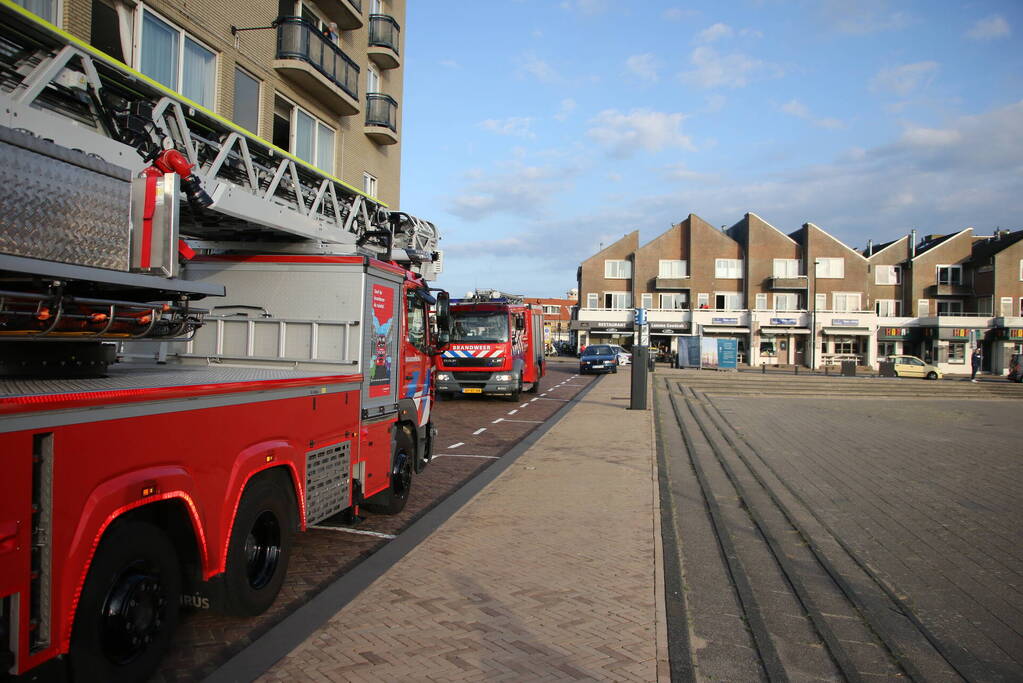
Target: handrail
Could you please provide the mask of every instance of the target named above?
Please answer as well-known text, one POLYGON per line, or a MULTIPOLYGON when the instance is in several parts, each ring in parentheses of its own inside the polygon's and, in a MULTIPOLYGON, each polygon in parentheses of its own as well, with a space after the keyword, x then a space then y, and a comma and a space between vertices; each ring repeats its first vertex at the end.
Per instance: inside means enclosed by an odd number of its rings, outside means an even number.
POLYGON ((368 43, 371 46, 390 48, 397 54, 399 53, 399 37, 400 27, 394 18, 388 15, 380 14, 370 14, 369 38, 368 43))
POLYGON ((389 95, 381 93, 367 93, 367 100, 366 125, 371 126, 379 126, 386 127, 397 133, 397 101, 389 95))
POLYGON ((277 59, 299 59, 308 63, 352 97, 358 100, 358 86, 359 66, 328 38, 322 34, 313 23, 299 16, 281 16, 276 21, 278 30, 277 51, 277 59))

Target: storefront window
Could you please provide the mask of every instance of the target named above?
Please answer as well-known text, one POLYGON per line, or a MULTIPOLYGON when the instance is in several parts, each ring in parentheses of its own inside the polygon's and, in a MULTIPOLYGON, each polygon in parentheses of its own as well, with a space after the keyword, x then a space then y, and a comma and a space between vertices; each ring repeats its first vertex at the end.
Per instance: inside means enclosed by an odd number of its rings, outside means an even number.
POLYGON ((964 364, 966 357, 966 343, 949 343, 948 361, 949 363, 964 364))
POLYGON ((834 354, 845 354, 847 355, 856 353, 855 344, 855 340, 851 337, 840 337, 835 339, 834 344, 834 354))
POLYGON ((896 346, 895 342, 878 342, 877 349, 879 358, 881 358, 896 354, 896 346))
POLYGON ((771 340, 762 340, 760 344, 760 356, 776 356, 776 351, 775 342, 772 338, 771 340))

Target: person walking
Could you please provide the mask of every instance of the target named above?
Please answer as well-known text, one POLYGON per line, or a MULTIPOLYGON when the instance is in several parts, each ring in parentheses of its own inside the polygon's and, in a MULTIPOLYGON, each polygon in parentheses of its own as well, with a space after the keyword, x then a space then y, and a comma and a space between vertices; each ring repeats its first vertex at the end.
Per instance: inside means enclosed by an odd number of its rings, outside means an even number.
POLYGON ((971 365, 972 369, 971 378, 971 382, 977 382, 976 377, 978 371, 980 371, 983 359, 982 349, 978 346, 973 352, 971 356, 971 365))

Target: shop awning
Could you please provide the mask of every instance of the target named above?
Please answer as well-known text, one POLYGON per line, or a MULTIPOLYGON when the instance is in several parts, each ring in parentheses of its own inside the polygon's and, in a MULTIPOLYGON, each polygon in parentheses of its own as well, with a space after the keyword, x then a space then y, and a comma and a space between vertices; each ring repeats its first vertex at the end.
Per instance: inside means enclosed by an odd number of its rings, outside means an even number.
POLYGON ((805 328, 770 326, 761 326, 760 331, 762 335, 773 335, 796 334, 810 334, 810 329, 805 328))
POLYGON ((835 336, 870 336, 871 330, 865 327, 823 327, 823 334, 835 336))
POLYGON ((724 334, 722 333, 748 334, 751 330, 747 327, 712 326, 702 326, 702 333, 724 334))

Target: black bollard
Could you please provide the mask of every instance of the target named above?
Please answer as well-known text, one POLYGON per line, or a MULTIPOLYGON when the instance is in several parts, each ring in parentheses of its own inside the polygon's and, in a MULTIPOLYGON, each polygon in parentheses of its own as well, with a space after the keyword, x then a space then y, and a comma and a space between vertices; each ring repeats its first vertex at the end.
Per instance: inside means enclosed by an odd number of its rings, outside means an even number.
POLYGON ((649 348, 642 346, 635 346, 634 350, 631 381, 630 410, 647 410, 648 357, 649 348))

